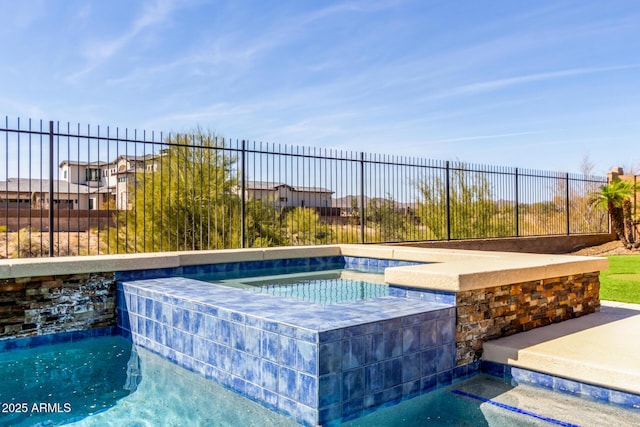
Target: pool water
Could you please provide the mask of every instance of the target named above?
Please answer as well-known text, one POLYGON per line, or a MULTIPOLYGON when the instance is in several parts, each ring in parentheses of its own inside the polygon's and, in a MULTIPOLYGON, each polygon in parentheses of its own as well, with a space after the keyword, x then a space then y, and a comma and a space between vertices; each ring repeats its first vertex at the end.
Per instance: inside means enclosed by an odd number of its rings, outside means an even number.
POLYGON ((635 411, 537 387, 525 385, 513 385, 506 381, 485 375, 480 374, 472 378, 403 402, 399 404, 343 424, 345 427, 439 426, 484 427, 559 426, 569 427, 640 426, 640 410, 635 411))
MULTIPOLYGON (((20 413, 0 412, 0 426, 62 425, 85 426, 261 426, 297 426, 295 422, 271 411, 143 349, 137 348, 125 338, 117 336, 94 338, 78 342, 0 353, 0 370, 3 374, 0 392, 0 403, 26 403, 30 410, 20 413), (31 410, 32 405, 41 403, 59 403, 61 411, 44 413, 31 410)), ((600 426, 605 425, 628 426, 640 425, 640 411, 633 411, 528 386, 513 386, 505 381, 483 375, 479 375, 343 424, 349 427, 381 427, 422 425, 437 426, 600 426)))
POLYGON ((43 426, 68 424, 75 426, 240 426, 297 426, 295 422, 269 410, 204 378, 143 349, 137 348, 128 340, 119 336, 94 338, 78 342, 0 353, 0 369, 3 385, 0 389, 0 402, 27 402, 28 410, 22 413, 0 413, 0 426, 43 426), (58 413, 47 413, 32 411, 33 404, 38 405, 43 402, 59 402, 62 410, 58 413), (65 412, 64 403, 70 410, 65 412))
POLYGON ((52 345, 0 353, 0 372, 2 376, 0 391, 0 425, 27 426, 49 421, 55 423, 79 417, 80 418, 107 409, 136 389, 138 379, 128 367, 132 354, 131 342, 120 337, 108 337, 97 339, 52 345))
POLYGON ((256 277, 220 280, 213 281, 213 282, 237 288, 242 288, 255 293, 263 293, 280 297, 293 298, 324 305, 334 304, 361 300, 385 296, 389 296, 389 286, 384 283, 384 274, 371 273, 348 269, 339 269, 308 273, 296 273, 269 275, 256 277))

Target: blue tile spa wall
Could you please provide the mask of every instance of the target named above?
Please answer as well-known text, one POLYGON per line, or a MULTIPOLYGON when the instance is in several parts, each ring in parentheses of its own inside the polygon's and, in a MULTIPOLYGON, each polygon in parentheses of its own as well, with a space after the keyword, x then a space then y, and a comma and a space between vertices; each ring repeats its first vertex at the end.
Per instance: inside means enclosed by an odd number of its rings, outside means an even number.
POLYGON ((105 336, 120 335, 120 332, 117 326, 109 326, 107 327, 95 328, 72 331, 60 332, 52 334, 41 335, 4 340, 0 340, 0 353, 5 351, 18 350, 70 342, 76 342, 92 338, 105 336))
POLYGON ((185 277, 198 278, 205 277, 210 280, 230 279, 265 275, 315 271, 322 270, 347 268, 356 269, 362 269, 372 272, 382 273, 386 267, 391 267, 420 264, 419 262, 343 256, 330 256, 326 257, 291 258, 285 259, 237 262, 186 266, 169 268, 126 271, 116 273, 116 280, 121 281, 140 280, 167 277, 185 277))
MULTIPOLYGON (((256 294, 186 279, 174 278, 120 283, 119 323, 126 334, 130 333, 135 343, 151 350, 188 369, 198 372, 273 410, 283 413, 306 425, 327 425, 358 417, 381 407, 386 406, 448 384, 461 373, 460 367, 455 368, 455 310, 450 306, 394 296, 377 299, 369 304, 370 317, 363 315, 328 329, 304 327, 295 324, 295 317, 283 315, 283 320, 273 320, 291 304, 300 318, 307 320, 315 315, 323 315, 333 319, 340 318, 347 305, 323 307, 308 303, 287 301, 280 298, 256 294), (393 314, 380 313, 375 304, 389 302, 393 304, 403 304, 411 307, 410 315, 399 317, 393 314), (186 297, 189 293, 185 290, 181 296, 171 289, 197 289, 199 298, 186 297)), ((319 319, 318 324, 326 324, 329 320, 319 319)), ((368 307, 361 303, 357 307, 368 307)))
POLYGON ((334 420, 346 421, 365 415, 376 410, 422 394, 452 383, 455 360, 455 340, 453 309, 449 308, 410 316, 349 327, 339 331, 331 331, 320 335, 319 356, 319 383, 320 409, 319 420, 321 424, 334 420))

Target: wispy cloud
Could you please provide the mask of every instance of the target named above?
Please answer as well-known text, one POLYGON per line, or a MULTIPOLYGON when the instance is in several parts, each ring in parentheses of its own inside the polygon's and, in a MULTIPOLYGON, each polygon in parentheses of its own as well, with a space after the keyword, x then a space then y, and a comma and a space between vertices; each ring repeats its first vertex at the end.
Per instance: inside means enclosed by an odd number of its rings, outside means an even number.
POLYGON ((47 18, 46 13, 48 3, 44 0, 36 0, 28 2, 5 1, 1 3, 2 12, 0 19, 0 36, 8 36, 12 34, 19 33, 26 31, 33 31, 33 27, 43 18, 47 18))
POLYGON ((220 62, 233 62, 230 60, 240 60, 249 61, 266 54, 281 46, 298 40, 307 30, 310 25, 319 21, 327 20, 337 15, 346 14, 375 12, 390 8, 399 3, 399 0, 371 1, 360 0, 344 2, 300 14, 293 14, 272 22, 270 26, 253 37, 246 39, 246 32, 229 33, 224 38, 217 37, 210 51, 211 57, 220 62))
POLYGON ((426 141, 426 143, 431 144, 441 143, 462 142, 472 141, 479 140, 486 140, 506 138, 511 138, 517 136, 525 136, 532 135, 549 133, 551 131, 523 131, 525 132, 501 133, 497 134, 481 135, 468 136, 464 137, 451 138, 435 140, 426 141))
POLYGON ((144 123, 144 128, 161 128, 166 129, 177 124, 188 123, 197 124, 202 123, 207 124, 214 123, 218 123, 223 120, 230 121, 236 120, 241 117, 246 117, 251 115, 255 110, 255 106, 244 104, 230 104, 222 102, 191 109, 186 111, 171 113, 153 119, 144 123))
MULTIPOLYGON (((215 78, 216 83, 224 81, 223 86, 228 86, 244 78, 252 80, 255 75, 269 71, 268 67, 255 68, 263 61, 280 54, 276 51, 305 38, 312 37, 316 31, 308 29, 315 23, 330 20, 335 16, 345 14, 367 14, 390 8, 397 4, 398 0, 384 1, 351 1, 303 11, 298 13, 283 14, 264 20, 264 27, 243 28, 238 16, 227 22, 217 22, 212 24, 215 30, 202 32, 204 39, 194 39, 190 45, 181 51, 173 52, 161 63, 145 63, 130 70, 125 74, 108 79, 107 83, 113 86, 135 84, 137 88, 148 86, 154 82, 172 79, 175 74, 215 78)), ((102 43, 87 67, 73 77, 81 76, 112 56, 124 47, 130 39, 142 31, 142 24, 136 24, 123 36, 108 42, 102 43)), ((338 57, 321 57, 308 66, 301 63, 301 69, 307 72, 324 72, 344 65, 349 62, 338 57)), ((159 19, 147 19, 151 22, 159 22, 159 19)), ((156 15, 163 16, 159 11, 156 15)))
POLYGON ((84 68, 68 77, 68 81, 74 81, 89 73, 119 53, 144 31, 159 25, 165 22, 172 16, 172 12, 177 8, 178 4, 172 0, 157 0, 153 3, 145 3, 145 7, 141 15, 136 18, 128 29, 119 36, 109 40, 105 40, 95 43, 91 43, 85 50, 85 56, 87 59, 87 63, 84 68))
POLYGON ((387 9, 398 5, 404 1, 400 0, 384 0, 380 1, 364 0, 356 0, 343 2, 314 11, 302 17, 302 19, 298 21, 300 25, 305 25, 317 20, 328 18, 334 15, 345 13, 371 12, 375 12, 387 9))
POLYGON ((44 110, 37 106, 32 104, 27 103, 4 97, 0 97, 0 111, 15 111, 18 116, 34 118, 41 118, 46 117, 44 110))
POLYGON ((594 67, 576 68, 564 70, 531 74, 502 79, 488 81, 470 84, 456 88, 451 91, 452 94, 465 94, 486 92, 503 89, 509 87, 529 83, 563 78, 582 75, 608 72, 612 72, 640 68, 640 64, 630 64, 628 65, 601 67, 594 67))

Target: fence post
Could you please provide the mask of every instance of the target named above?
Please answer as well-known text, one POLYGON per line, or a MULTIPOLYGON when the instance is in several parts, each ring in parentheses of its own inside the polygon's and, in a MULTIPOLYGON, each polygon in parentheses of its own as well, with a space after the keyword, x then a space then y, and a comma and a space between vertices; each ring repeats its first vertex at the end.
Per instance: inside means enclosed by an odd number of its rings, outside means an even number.
MULTIPOLYGON (((639 176, 634 174, 633 181, 633 218, 638 219, 637 214, 637 196, 638 190, 637 177, 639 176)), ((637 241, 638 239, 638 228, 637 226, 633 228, 635 233, 634 237, 637 241)))
POLYGON ((361 204, 360 213, 360 236, 361 244, 365 244, 365 194, 364 196, 365 189, 364 178, 365 180, 364 171, 364 163, 365 153, 361 151, 360 156, 360 178, 361 184, 360 193, 360 206, 361 204))
POLYGON ((241 147, 241 222, 241 248, 245 248, 245 225, 246 219, 245 215, 246 191, 245 175, 246 167, 246 155, 245 140, 242 140, 241 147))
POLYGON ((445 199, 446 207, 446 228, 447 240, 451 240, 451 221, 450 214, 451 216, 450 207, 450 162, 446 160, 446 201, 445 199))
POLYGON ((516 166, 515 171, 515 236, 519 238, 519 193, 518 184, 519 186, 518 177, 518 169, 516 166))
POLYGON ((570 202, 569 198, 570 194, 569 187, 569 174, 568 171, 565 175, 566 187, 566 195, 565 193, 566 201, 566 230, 567 230, 566 234, 570 236, 570 214, 569 210, 570 202))
POLYGON ((54 257, 54 233, 54 198, 53 200, 54 192, 54 122, 49 120, 49 208, 48 212, 49 230, 49 257, 54 257))

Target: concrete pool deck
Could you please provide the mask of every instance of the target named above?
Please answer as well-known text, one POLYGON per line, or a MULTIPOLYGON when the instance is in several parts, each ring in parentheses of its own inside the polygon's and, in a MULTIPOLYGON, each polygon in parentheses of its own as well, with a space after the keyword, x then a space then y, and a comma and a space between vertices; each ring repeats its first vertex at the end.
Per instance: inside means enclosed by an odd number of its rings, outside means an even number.
POLYGON ((525 369, 594 385, 640 394, 640 305, 607 301, 601 301, 601 311, 574 319, 491 341, 484 343, 483 360, 525 369))
POLYGON ((83 256, 27 259, 10 259, 0 260, 0 279, 89 273, 111 271, 122 271, 181 267, 216 263, 261 261, 288 258, 339 256, 364 257, 418 262, 424 264, 389 268, 385 273, 385 282, 420 288, 452 292, 465 291, 522 282, 603 270, 609 266, 606 258, 562 255, 554 255, 443 249, 432 249, 375 245, 340 244, 336 245, 195 251, 83 256))

